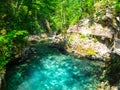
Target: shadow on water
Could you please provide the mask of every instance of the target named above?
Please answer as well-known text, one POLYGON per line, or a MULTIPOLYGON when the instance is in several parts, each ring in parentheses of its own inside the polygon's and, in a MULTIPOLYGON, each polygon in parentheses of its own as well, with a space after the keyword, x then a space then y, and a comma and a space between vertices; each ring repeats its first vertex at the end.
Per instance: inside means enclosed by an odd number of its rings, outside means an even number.
POLYGON ((77 59, 71 56, 60 53, 59 51, 53 48, 49 48, 49 47, 43 44, 44 45, 39 45, 35 48, 37 48, 37 53, 30 56, 29 60, 26 61, 26 63, 24 63, 17 65, 11 66, 7 68, 6 79, 6 90, 96 90, 96 86, 98 85, 99 81, 99 74, 100 74, 102 70, 101 69, 96 63, 85 60, 83 60, 77 59))

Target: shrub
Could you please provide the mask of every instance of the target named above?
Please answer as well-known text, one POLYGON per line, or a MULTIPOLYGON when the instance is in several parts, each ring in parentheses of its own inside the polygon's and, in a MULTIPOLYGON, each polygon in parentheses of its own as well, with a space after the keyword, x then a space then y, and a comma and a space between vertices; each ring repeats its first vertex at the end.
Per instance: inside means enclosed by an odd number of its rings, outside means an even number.
POLYGON ((28 34, 27 31, 23 30, 20 30, 16 31, 18 30, 14 30, 8 33, 3 36, 1 34, 0 39, 0 70, 4 68, 5 68, 5 66, 8 62, 8 60, 7 59, 13 56, 18 53, 20 53, 20 48, 21 50, 24 45, 25 41, 24 37, 28 34))

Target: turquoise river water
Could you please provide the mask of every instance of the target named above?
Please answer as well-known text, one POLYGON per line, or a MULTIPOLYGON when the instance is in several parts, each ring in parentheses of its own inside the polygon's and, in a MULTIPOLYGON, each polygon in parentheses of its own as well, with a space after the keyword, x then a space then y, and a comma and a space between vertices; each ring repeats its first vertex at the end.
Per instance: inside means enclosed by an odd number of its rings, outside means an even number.
POLYGON ((96 90, 96 88, 99 83, 99 76, 101 72, 101 70, 100 66, 95 63, 88 60, 83 60, 77 59, 69 55, 60 53, 58 50, 51 48, 48 47, 43 45, 42 48, 38 47, 37 52, 37 54, 31 54, 29 59, 25 61, 25 62, 18 65, 12 66, 7 69, 6 80, 6 90, 96 90))

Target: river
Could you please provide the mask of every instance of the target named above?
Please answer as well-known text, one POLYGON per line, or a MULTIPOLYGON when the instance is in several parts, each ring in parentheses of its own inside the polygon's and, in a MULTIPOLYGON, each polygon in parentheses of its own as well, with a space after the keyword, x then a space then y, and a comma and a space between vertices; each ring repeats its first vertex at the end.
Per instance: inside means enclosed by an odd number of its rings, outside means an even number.
POLYGON ((37 53, 35 54, 31 54, 29 59, 25 61, 25 62, 18 65, 14 65, 7 68, 6 79, 6 90, 96 90, 96 88, 100 81, 100 78, 99 78, 101 71, 102 71, 100 66, 95 62, 88 60, 81 60, 67 54, 64 54, 60 52, 56 49, 47 47, 46 45, 41 45, 43 46, 37 46, 37 53))

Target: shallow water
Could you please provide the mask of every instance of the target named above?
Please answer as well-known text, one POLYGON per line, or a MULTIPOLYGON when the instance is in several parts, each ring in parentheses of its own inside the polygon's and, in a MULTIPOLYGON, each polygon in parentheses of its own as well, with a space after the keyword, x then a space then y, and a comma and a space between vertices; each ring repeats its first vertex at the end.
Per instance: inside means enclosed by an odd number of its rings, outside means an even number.
POLYGON ((99 74, 101 71, 100 67, 95 63, 85 60, 80 60, 68 55, 65 55, 54 49, 48 48, 38 48, 38 52, 39 54, 32 55, 30 59, 25 63, 18 65, 12 67, 7 69, 6 80, 6 90, 96 90, 96 86, 98 85, 99 81, 99 74))

